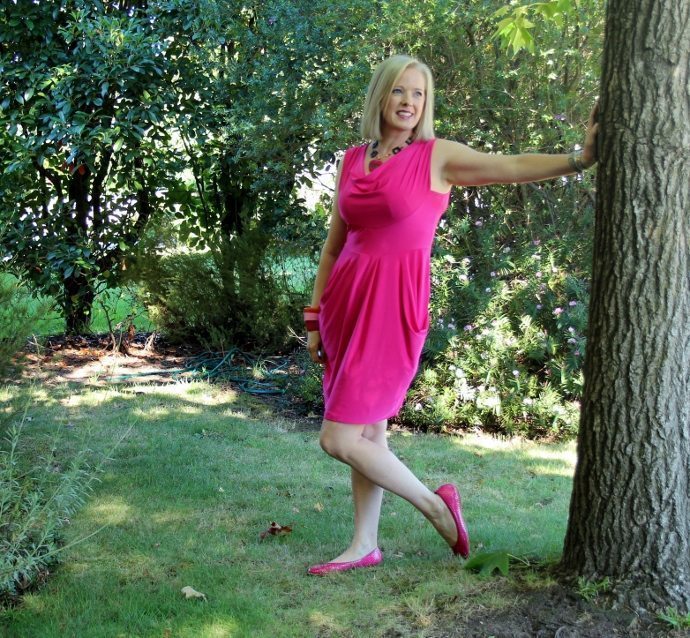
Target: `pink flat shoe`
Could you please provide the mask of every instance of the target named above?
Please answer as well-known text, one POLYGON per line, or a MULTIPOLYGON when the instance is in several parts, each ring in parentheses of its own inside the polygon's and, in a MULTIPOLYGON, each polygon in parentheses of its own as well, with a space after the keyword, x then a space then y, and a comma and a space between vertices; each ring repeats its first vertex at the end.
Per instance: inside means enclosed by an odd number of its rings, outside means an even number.
POLYGON ((330 573, 350 570, 360 568, 376 566, 383 561, 383 555, 378 547, 371 552, 358 560, 346 562, 332 562, 310 566, 307 572, 312 575, 325 575, 330 573))
POLYGON ((449 509, 453 517, 456 526, 457 536, 457 540, 451 551, 456 555, 460 555, 465 559, 469 556, 470 550, 470 544, 469 537, 466 526, 462 517, 461 504, 461 497, 455 485, 451 484, 444 484, 435 491, 441 498, 449 509))

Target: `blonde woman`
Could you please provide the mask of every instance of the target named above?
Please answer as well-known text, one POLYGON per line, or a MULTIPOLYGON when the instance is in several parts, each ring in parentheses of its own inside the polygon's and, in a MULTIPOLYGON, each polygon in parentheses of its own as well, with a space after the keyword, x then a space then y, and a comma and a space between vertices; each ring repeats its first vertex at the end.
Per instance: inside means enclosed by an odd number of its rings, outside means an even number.
POLYGON ((384 489, 410 501, 429 521, 457 555, 469 556, 470 544, 457 487, 450 482, 431 492, 388 448, 386 434, 387 420, 398 413, 416 371, 429 323, 430 253, 437 224, 447 207, 452 186, 529 182, 582 171, 596 162, 596 107, 592 112, 582 152, 566 155, 536 154, 494 155, 477 152, 463 144, 433 137, 433 79, 428 66, 416 59, 398 54, 382 62, 373 73, 364 105, 361 133, 370 142, 347 150, 339 167, 330 228, 322 251, 310 306, 304 309, 311 359, 325 365, 323 383, 325 411, 319 442, 328 454, 350 466, 354 507, 354 535, 346 550, 328 562, 309 567, 309 573, 317 575, 377 565, 384 559, 378 545, 379 518, 384 489))

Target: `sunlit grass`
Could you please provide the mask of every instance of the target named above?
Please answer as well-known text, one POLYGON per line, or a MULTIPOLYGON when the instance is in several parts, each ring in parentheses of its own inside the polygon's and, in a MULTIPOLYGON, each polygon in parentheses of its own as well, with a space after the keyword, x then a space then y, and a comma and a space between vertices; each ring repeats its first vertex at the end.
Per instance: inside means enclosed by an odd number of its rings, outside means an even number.
MULTIPOLYGON (((306 566, 337 555, 349 540, 352 522, 349 470, 321 452, 316 429, 305 431, 233 391, 201 382, 96 388, 65 385, 54 389, 7 387, 1 391, 16 412, 28 399, 31 422, 27 443, 38 455, 54 446, 56 430, 61 431, 58 461, 85 447, 111 456, 94 494, 71 523, 66 541, 84 538, 105 524, 103 531, 69 549, 44 588, 26 595, 23 606, 0 615, 0 634, 25 638, 137 636, 245 636, 260 637, 432 635, 446 613, 458 618, 481 608, 500 608, 513 603, 502 594, 501 578, 482 579, 465 571, 430 525, 409 504, 389 494, 384 498, 380 542, 386 561, 376 569, 321 579, 306 576, 306 566), (294 528, 290 536, 259 539, 271 520, 294 528), (207 595, 207 601, 186 600, 180 592, 187 585, 207 595)), ((391 446, 432 490, 447 480, 459 483, 475 551, 503 549, 534 561, 558 556, 565 528, 574 450, 572 444, 546 445, 474 435, 448 438, 395 432, 388 438, 391 446)))

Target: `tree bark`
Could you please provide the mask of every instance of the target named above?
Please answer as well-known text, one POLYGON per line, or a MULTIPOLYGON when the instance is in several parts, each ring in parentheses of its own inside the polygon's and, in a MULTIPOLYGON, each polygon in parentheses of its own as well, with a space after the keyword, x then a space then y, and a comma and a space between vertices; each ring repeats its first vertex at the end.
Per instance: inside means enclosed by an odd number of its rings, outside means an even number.
POLYGON ((74 273, 64 280, 64 299, 63 314, 65 318, 65 332, 69 335, 80 335, 88 333, 92 318, 92 308, 95 297, 92 281, 82 273, 74 273))
POLYGON ((671 606, 684 613, 690 609, 690 259, 688 240, 690 232, 690 0, 609 0, 602 77, 600 155, 588 342, 578 454, 562 567, 593 582, 610 577, 617 600, 638 610, 671 606))

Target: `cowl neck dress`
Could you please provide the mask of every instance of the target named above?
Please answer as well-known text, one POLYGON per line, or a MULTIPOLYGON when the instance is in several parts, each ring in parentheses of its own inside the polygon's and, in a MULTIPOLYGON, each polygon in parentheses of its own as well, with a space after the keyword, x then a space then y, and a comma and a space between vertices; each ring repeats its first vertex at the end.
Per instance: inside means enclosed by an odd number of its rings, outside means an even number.
POLYGON ((414 142, 369 173, 365 173, 366 145, 348 149, 344 156, 339 187, 338 210, 348 228, 345 243, 331 271, 320 301, 320 334, 326 359, 323 380, 326 419, 349 424, 370 424, 395 416, 399 411, 416 372, 429 325, 428 307, 430 295, 430 254, 437 225, 448 205, 450 194, 431 190, 430 162, 435 139, 414 142))

